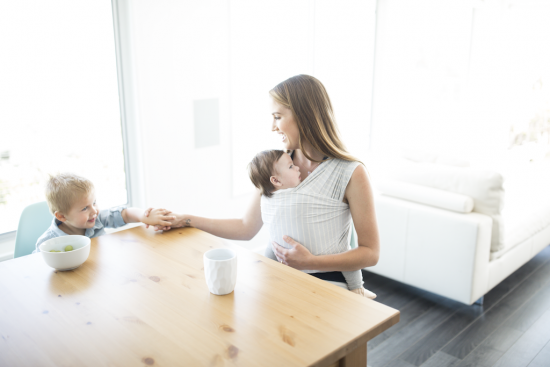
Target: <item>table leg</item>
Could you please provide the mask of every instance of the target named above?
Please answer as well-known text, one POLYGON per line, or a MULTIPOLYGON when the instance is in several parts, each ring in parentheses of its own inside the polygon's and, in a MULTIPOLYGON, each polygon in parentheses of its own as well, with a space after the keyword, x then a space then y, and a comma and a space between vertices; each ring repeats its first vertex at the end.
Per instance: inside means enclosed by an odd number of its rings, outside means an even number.
POLYGON ((366 343, 363 345, 358 347, 347 355, 340 359, 339 362, 338 367, 367 367, 367 345, 366 343))

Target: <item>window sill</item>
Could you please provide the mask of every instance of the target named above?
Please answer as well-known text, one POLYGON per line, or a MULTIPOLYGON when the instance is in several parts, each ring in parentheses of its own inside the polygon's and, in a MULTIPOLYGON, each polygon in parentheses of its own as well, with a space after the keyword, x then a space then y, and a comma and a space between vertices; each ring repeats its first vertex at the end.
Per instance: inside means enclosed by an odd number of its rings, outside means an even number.
POLYGON ((0 262, 3 261, 8 260, 13 258, 15 243, 16 231, 11 232, 0 235, 0 262))
POLYGON ((10 252, 0 253, 0 262, 8 260, 13 259, 14 252, 12 251, 8 251, 10 252))

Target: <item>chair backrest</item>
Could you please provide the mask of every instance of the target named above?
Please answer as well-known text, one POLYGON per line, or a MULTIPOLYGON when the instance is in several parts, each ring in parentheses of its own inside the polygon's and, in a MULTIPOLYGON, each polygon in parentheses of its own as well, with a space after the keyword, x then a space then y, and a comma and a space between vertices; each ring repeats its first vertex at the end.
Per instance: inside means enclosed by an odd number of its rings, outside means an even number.
POLYGON ((16 235, 14 258, 29 255, 35 248, 36 242, 41 235, 48 229, 52 222, 53 217, 49 210, 47 203, 44 201, 27 206, 23 211, 20 218, 16 235))

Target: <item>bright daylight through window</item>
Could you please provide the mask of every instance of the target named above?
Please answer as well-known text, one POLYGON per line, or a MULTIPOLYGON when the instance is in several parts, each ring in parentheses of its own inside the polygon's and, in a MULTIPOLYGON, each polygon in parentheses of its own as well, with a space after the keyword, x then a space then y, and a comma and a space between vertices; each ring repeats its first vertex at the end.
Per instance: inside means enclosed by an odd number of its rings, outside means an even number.
POLYGON ((123 151, 111 3, 106 1, 75 2, 58 0, 45 2, 36 0, 20 2, 0 2, 0 48, 2 52, 0 59, 0 164, 0 234, 16 230, 20 213, 27 205, 44 200, 44 185, 50 174, 72 172, 94 181, 99 207, 105 208, 127 202, 123 151))

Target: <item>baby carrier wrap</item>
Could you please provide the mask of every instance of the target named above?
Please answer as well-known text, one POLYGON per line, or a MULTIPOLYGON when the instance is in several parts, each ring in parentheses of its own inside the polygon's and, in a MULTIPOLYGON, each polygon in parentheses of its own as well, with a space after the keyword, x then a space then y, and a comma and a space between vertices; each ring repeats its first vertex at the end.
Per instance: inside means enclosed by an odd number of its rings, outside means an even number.
MULTIPOLYGON (((343 253, 350 249, 350 233, 351 215, 349 205, 343 202, 346 187, 355 169, 361 163, 345 161, 338 159, 330 159, 322 163, 296 187, 282 190, 275 191, 271 198, 262 195, 261 202, 261 212, 263 223, 269 228, 270 240, 265 252, 266 257, 277 260, 270 245, 273 241, 286 248, 292 247, 283 241, 283 235, 287 235, 306 247, 314 255, 323 255, 343 253)), ((342 272, 346 280, 349 289, 361 288, 363 283, 361 270, 347 272, 342 272)), ((315 273, 321 271, 315 270, 302 270, 307 273, 315 273)))

